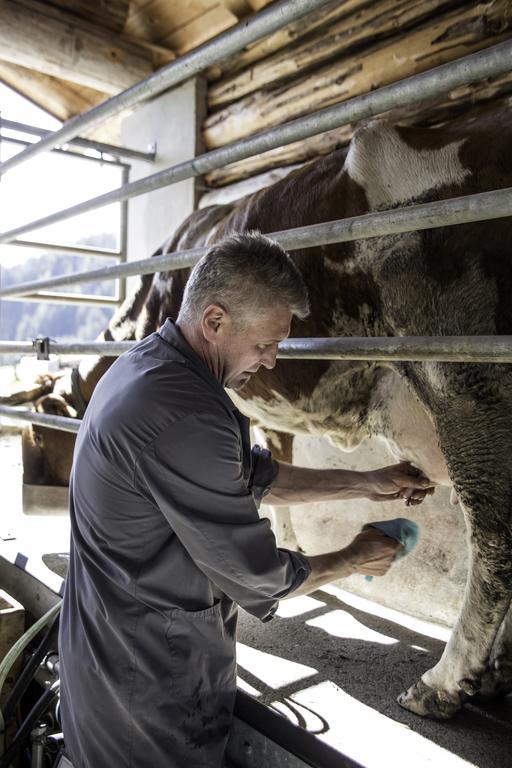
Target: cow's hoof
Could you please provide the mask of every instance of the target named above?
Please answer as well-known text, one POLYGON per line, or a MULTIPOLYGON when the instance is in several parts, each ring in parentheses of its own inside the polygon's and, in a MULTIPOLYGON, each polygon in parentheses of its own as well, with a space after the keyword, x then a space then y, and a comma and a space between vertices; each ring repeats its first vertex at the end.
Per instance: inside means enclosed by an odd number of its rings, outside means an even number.
POLYGON ((397 700, 400 706, 420 716, 443 720, 449 719, 460 709, 461 705, 460 697, 442 690, 432 688, 426 684, 420 679, 417 683, 412 686, 407 692, 400 694, 397 700))
POLYGON ((474 700, 481 702, 486 702, 499 697, 504 696, 512 692, 512 664, 509 660, 497 659, 482 677, 482 683, 479 691, 474 700))

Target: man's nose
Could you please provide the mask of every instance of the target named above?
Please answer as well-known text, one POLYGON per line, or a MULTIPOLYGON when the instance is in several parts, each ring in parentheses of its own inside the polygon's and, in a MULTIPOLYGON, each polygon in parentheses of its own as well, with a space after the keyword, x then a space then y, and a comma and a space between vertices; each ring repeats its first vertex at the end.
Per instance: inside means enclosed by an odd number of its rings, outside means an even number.
POLYGON ((277 344, 266 351, 262 359, 262 364, 268 369, 272 369, 275 367, 277 354, 277 344))

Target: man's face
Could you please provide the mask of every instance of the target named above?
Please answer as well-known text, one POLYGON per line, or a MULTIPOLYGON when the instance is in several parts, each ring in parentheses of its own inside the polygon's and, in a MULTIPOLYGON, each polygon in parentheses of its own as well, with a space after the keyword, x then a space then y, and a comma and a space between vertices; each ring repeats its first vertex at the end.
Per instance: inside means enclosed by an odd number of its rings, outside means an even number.
POLYGON ((290 331, 291 313, 288 307, 278 305, 255 319, 253 323, 245 327, 240 327, 231 321, 225 326, 222 337, 219 341, 218 353, 221 358, 222 384, 226 387, 236 390, 241 389, 258 370, 262 366, 271 369, 275 366, 278 343, 288 337, 290 331))

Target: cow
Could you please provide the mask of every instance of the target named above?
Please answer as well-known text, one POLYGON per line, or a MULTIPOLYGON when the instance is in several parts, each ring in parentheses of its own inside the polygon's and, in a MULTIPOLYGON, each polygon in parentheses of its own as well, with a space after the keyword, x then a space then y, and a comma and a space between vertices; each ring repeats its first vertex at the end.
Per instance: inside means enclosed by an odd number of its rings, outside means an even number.
MULTIPOLYGON (((418 715, 448 719, 472 697, 488 698, 512 691, 512 368, 506 365, 413 362, 279 361, 274 370, 261 369, 240 393, 242 409, 255 421, 281 436, 281 458, 289 458, 291 435, 304 433, 328 436, 335 445, 350 451, 370 435, 383 435, 396 459, 408 459, 436 483, 451 486, 465 514, 470 552, 468 580, 460 615, 440 661, 397 699, 402 706, 418 715)), ((380 237, 295 251, 293 256, 309 288, 312 310, 309 318, 292 322, 292 337, 355 336, 468 336, 512 333, 512 220, 504 219, 380 237)), ((272 186, 230 204, 212 206, 193 213, 157 254, 211 244, 231 232, 257 230, 265 233, 397 207, 512 186, 512 101, 504 100, 435 128, 406 128, 376 119, 358 127, 349 145, 296 170, 272 186)), ((183 270, 143 276, 133 296, 121 307, 102 339, 141 338, 156 330, 166 317, 177 317, 187 273, 183 270)), ((38 410, 79 416, 110 359, 81 364, 73 377, 43 378, 30 394, 38 410)), ((25 481, 66 483, 70 467, 70 445, 55 447, 64 437, 47 428, 33 427, 24 438, 25 481)), ((18 393, 9 402, 20 402, 26 395, 18 393)))

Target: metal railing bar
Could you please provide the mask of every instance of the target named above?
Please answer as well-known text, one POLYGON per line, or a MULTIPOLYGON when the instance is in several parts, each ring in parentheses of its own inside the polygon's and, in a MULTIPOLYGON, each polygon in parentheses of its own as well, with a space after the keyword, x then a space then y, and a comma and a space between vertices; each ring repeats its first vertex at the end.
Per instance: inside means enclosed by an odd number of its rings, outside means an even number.
MULTIPOLYGON (((125 264, 128 259, 128 233, 129 211, 129 202, 126 200, 121 202, 120 207, 119 236, 120 261, 125 264)), ((126 296, 127 283, 126 278, 120 277, 117 284, 117 300, 120 305, 125 300, 126 296)), ((122 185, 129 183, 130 168, 124 168, 122 172, 122 185)))
POLYGON ((456 87, 476 80, 495 76, 512 70, 512 40, 500 44, 468 56, 324 109, 269 130, 204 154, 128 184, 124 186, 66 209, 0 234, 0 243, 5 243, 23 234, 101 207, 147 193, 192 177, 202 175, 231 163, 335 128, 345 124, 355 122, 407 104, 416 103, 433 96, 438 96, 456 87))
MULTIPOLYGON (((129 350, 136 342, 131 341, 113 342, 99 342, 95 341, 81 342, 70 342, 62 343, 49 341, 49 354, 72 355, 100 355, 116 357, 129 350)), ((0 341, 0 354, 37 354, 33 342, 29 341, 25 342, 15 341, 0 341)))
POLYGON ((45 291, 35 293, 26 294, 21 297, 6 297, 5 300, 10 301, 22 301, 72 304, 79 305, 110 306, 116 307, 119 303, 117 297, 88 294, 65 293, 45 291))
MULTIPOLYGON (((134 159, 146 162, 154 162, 156 156, 156 152, 146 152, 118 146, 92 140, 76 137, 62 143, 64 143, 110 155, 113 157, 125 157, 130 159, 134 159)), ((0 128, 16 131, 41 138, 53 135, 53 131, 29 125, 16 121, 0 118, 0 128)))
MULTIPOLYGON (((51 152, 94 163, 100 163, 104 165, 125 166, 126 164, 121 162, 114 158, 96 157, 90 156, 74 150, 70 148, 69 149, 61 148, 52 148, 51 152)), ((34 142, 7 136, 0 134, 0 142, 5 143, 9 143, 15 145, 27 147, 34 146, 34 142)))
POLYGON ((173 87, 199 73, 217 61, 242 49, 249 44, 280 29, 284 26, 327 4, 330 0, 288 0, 284 2, 273 5, 186 54, 160 69, 142 81, 82 114, 66 122, 62 128, 43 138, 38 143, 0 165, 0 173, 4 173, 40 153, 70 140, 85 130, 101 123, 121 111, 157 95, 173 87))
MULTIPOLYGON (((267 234, 288 251, 373 237, 512 216, 512 187, 465 196, 384 211, 267 234)), ((0 298, 7 296, 18 296, 48 288, 127 276, 146 274, 189 267, 195 264, 209 248, 201 247, 87 271, 43 280, 19 284, 0 290, 0 298)))
POLYGON ((77 433, 81 424, 81 420, 58 416, 57 415, 40 413, 33 411, 18 409, 12 406, 0 405, 0 414, 15 420, 19 421, 32 423, 74 433, 77 433))
POLYGON ((14 240, 9 243, 9 247, 15 246, 27 248, 32 248, 43 249, 51 253, 59 253, 97 257, 120 258, 122 254, 117 250, 100 249, 84 246, 68 246, 38 241, 18 240, 14 240))
POLYGON ((296 338, 288 339, 279 345, 278 357, 283 359, 364 360, 379 362, 391 361, 416 362, 503 363, 512 363, 512 336, 453 336, 431 337, 342 337, 310 339, 306 338, 296 338))
MULTIPOLYGON (((280 359, 327 360, 348 360, 384 362, 391 361, 470 363, 512 363, 512 336, 508 335, 495 336, 390 337, 358 337, 292 338, 280 343, 277 354, 280 359)), ((114 342, 81 342, 61 343, 49 341, 49 353, 67 355, 96 354, 115 357, 129 350, 139 342, 134 341, 114 342)), ((16 353, 35 354, 32 342, 0 341, 0 354, 11 354, 16 353)))

